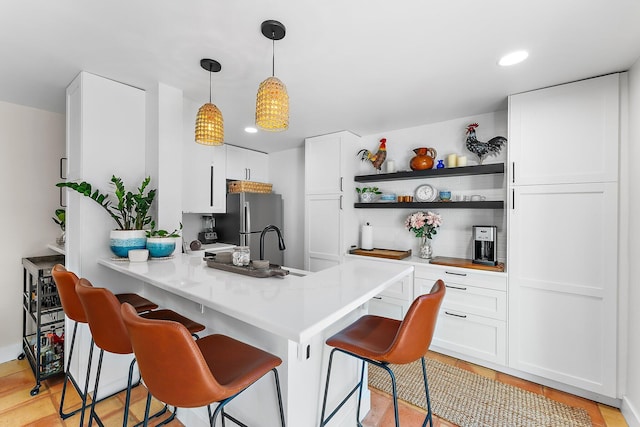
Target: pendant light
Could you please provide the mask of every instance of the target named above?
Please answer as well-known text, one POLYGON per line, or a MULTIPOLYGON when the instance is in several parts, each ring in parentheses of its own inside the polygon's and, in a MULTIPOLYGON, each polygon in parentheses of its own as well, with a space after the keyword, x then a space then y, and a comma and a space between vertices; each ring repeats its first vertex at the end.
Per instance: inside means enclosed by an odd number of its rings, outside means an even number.
POLYGON ((262 34, 267 38, 272 40, 272 76, 263 81, 260 85, 258 90, 256 104, 256 125, 260 128, 267 131, 283 131, 289 128, 289 99, 285 85, 279 79, 275 77, 275 40, 281 40, 285 35, 286 31, 284 25, 277 21, 273 20, 267 20, 262 23, 261 28, 262 34))
POLYGON ((200 62, 201 67, 209 72, 210 80, 210 93, 209 102, 200 107, 197 115, 195 127, 195 142, 205 145, 223 145, 224 141, 224 129, 223 118, 221 112, 216 105, 211 103, 211 73, 221 71, 221 64, 217 61, 210 59, 202 59, 200 62))

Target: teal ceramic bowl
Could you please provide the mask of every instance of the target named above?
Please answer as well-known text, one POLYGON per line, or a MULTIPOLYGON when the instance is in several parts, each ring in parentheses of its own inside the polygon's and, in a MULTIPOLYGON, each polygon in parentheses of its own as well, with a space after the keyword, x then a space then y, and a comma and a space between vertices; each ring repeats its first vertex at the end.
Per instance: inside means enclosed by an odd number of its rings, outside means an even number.
POLYGON ((157 258, 166 257, 170 256, 174 251, 176 246, 174 238, 147 238, 146 247, 149 251, 149 256, 153 258, 157 258))

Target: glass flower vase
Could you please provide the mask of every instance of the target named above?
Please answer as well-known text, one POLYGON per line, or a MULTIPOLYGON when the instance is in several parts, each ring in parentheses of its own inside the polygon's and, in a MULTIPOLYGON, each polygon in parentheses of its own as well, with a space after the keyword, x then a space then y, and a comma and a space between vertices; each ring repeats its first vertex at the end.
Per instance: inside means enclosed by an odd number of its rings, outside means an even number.
POLYGON ((431 245, 431 240, 426 237, 427 236, 423 236, 418 239, 420 239, 419 250, 419 257, 425 259, 431 259, 433 254, 433 251, 431 245))

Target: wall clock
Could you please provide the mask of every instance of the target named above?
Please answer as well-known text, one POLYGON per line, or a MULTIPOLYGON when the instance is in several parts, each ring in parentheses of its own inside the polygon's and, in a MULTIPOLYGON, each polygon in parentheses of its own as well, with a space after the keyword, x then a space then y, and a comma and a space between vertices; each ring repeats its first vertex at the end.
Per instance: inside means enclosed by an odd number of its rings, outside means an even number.
POLYGON ((436 189, 432 186, 428 184, 424 184, 419 186, 415 191, 415 197, 416 201, 421 202, 432 202, 437 198, 437 193, 436 189))

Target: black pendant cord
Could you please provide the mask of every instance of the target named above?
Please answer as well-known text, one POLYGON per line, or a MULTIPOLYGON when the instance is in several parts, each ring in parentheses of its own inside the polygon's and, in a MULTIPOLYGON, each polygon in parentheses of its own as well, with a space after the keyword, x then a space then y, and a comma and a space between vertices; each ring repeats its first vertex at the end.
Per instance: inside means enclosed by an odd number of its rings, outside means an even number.
POLYGON ((272 32, 272 77, 276 76, 275 75, 275 32, 272 32))
POLYGON ((211 76, 212 74, 210 70, 210 94, 209 103, 211 103, 212 97, 212 78, 211 76))

